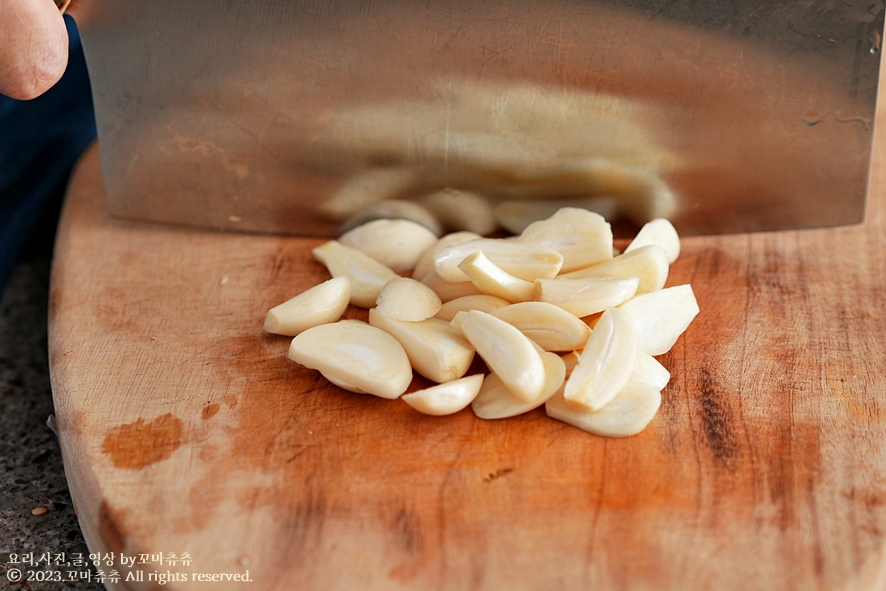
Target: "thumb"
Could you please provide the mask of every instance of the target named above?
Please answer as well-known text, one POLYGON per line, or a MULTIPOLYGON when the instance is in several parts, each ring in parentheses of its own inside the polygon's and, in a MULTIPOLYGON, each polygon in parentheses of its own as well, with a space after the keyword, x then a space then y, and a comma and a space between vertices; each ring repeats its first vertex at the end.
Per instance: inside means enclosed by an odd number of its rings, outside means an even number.
POLYGON ((68 39, 63 17, 52 0, 0 0, 0 93, 16 99, 31 99, 43 93, 56 83, 65 71, 68 57, 68 39))

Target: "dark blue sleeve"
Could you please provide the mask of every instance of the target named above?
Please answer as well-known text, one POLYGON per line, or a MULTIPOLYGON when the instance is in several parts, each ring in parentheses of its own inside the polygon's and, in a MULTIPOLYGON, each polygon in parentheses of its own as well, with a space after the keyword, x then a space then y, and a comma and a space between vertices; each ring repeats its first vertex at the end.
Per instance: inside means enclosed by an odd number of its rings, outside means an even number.
POLYGON ((65 17, 70 39, 70 62, 62 79, 44 95, 29 101, 19 101, 0 95, 0 295, 2 295, 6 282, 24 247, 33 236, 42 216, 56 215, 72 168, 77 158, 96 136, 92 99, 87 71, 76 27, 70 17, 65 17))

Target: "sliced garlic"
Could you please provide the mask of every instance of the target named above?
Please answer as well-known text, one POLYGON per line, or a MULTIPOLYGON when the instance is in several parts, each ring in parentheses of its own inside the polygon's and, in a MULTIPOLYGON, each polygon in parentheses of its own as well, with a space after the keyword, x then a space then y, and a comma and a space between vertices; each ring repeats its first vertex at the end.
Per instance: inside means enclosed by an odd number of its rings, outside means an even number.
POLYGON ((547 351, 570 351, 584 347, 591 333, 590 328, 577 317, 556 305, 545 302, 523 302, 514 304, 491 311, 492 315, 509 323, 517 328, 534 342, 547 351))
POLYGON ((434 214, 446 230, 454 231, 468 231, 483 235, 491 234, 497 226, 492 207, 487 199, 474 193, 457 189, 447 188, 436 192, 421 199, 421 204, 434 214))
POLYGON ((419 282, 409 278, 398 277, 388 282, 382 289, 376 301, 376 310, 378 314, 397 320, 417 322, 436 315, 442 305, 440 298, 431 288, 419 282))
MULTIPOLYGON (((415 184, 419 178, 418 172, 415 168, 399 167, 370 170, 356 175, 346 182, 325 202, 318 207, 318 212, 331 221, 341 222, 372 205, 385 200, 393 199, 410 190, 415 184)), ((360 222, 352 225, 358 225, 371 218, 367 218, 360 222)), ((377 217, 392 217, 387 215, 377 217)))
POLYGON ((453 414, 462 410, 472 403, 477 396, 484 381, 484 374, 476 374, 403 395, 401 399, 419 412, 434 416, 443 416, 453 414))
POLYGON ((524 280, 532 281, 538 278, 548 278, 555 277, 562 266, 563 258, 558 252, 541 244, 511 240, 481 239, 445 247, 434 255, 436 272, 443 278, 449 281, 465 281, 468 277, 457 267, 467 256, 482 250, 486 257, 506 272, 524 280))
POLYGON ((608 405, 597 411, 590 411, 566 400, 561 394, 553 396, 545 405, 546 414, 551 417, 593 434, 609 437, 628 437, 640 433, 653 419, 661 404, 661 395, 659 390, 644 384, 629 382, 608 405))
POLYGON ((384 331, 357 320, 343 320, 338 322, 320 325, 303 331, 293 339, 289 349, 289 358, 306 367, 317 370, 332 383, 351 392, 372 394, 384 398, 395 399, 405 392, 412 379, 412 368, 403 348, 398 341, 384 331))
POLYGON ((445 321, 433 317, 419 322, 406 322, 384 317, 373 308, 369 313, 369 323, 394 337, 402 346, 415 371, 434 382, 443 383, 457 379, 465 375, 474 358, 474 348, 459 331, 445 321))
POLYGON ((465 312, 460 324, 463 334, 483 359, 492 372, 496 373, 512 394, 527 402, 533 402, 539 398, 543 392, 545 381, 544 365, 535 345, 515 327, 484 312, 474 310, 465 312))
POLYGON ((363 308, 369 308, 373 307, 382 289, 387 282, 398 277, 394 271, 360 251, 344 245, 336 241, 329 241, 312 250, 315 259, 325 266, 333 277, 347 276, 351 282, 351 290, 350 303, 363 308))
POLYGON ((488 419, 498 419, 516 416, 530 411, 542 405, 563 387, 565 376, 565 365, 562 359, 557 355, 539 350, 545 373, 545 383, 541 395, 533 401, 529 402, 520 399, 511 392, 497 374, 492 373, 487 376, 479 393, 471 405, 474 412, 479 418, 488 419))
POLYGON ((519 235, 519 241, 542 244, 555 250, 564 256, 560 274, 610 260, 612 256, 613 236, 610 224, 599 214, 581 208, 562 208, 549 218, 531 224, 519 235))
POLYGON ((440 277, 434 269, 429 274, 421 279, 421 283, 432 289, 440 298, 442 302, 447 302, 459 298, 472 295, 481 295, 481 291, 469 280, 454 282, 447 281, 440 277))
POLYGON ((670 372, 659 362, 653 357, 641 351, 638 351, 634 370, 629 378, 628 382, 640 383, 654 388, 660 391, 665 388, 670 380, 670 372))
POLYGON ((294 336, 314 326, 337 321, 345 311, 349 302, 351 290, 351 281, 345 276, 330 279, 305 291, 268 311, 264 324, 264 330, 271 333, 288 336, 294 336))
POLYGON ((423 252, 437 242, 437 236, 424 226, 409 220, 401 219, 377 219, 358 226, 342 234, 338 240, 342 244, 359 250, 397 272, 412 271, 423 252))
POLYGON ((459 297, 443 304, 435 316, 446 321, 451 321, 457 312, 462 311, 477 310, 488 312, 510 305, 507 300, 495 296, 484 294, 459 297))
POLYGON ((469 255, 457 266, 481 292, 501 298, 511 302, 524 302, 532 299, 535 291, 534 283, 519 278, 506 272, 488 259, 482 251, 478 251, 469 255))
POLYGON ((626 302, 635 295, 639 282, 638 278, 625 279, 592 277, 579 279, 540 279, 536 281, 536 295, 535 299, 551 303, 564 309, 578 317, 588 316, 626 302))
POLYGON ((590 336, 580 356, 578 365, 573 371, 566 383, 564 395, 568 401, 580 404, 591 410, 599 410, 611 402, 628 381, 635 367, 638 347, 638 338, 631 316, 617 308, 611 308, 605 311, 590 336))
POLYGON ((580 269, 559 276, 559 278, 572 279, 595 277, 627 278, 636 277, 640 280, 637 289, 637 295, 654 291, 661 289, 665 285, 669 271, 669 265, 665 251, 657 245, 647 245, 617 256, 603 263, 580 269))
POLYGON ((434 256, 442 249, 452 245, 458 244, 482 238, 482 236, 473 232, 461 231, 444 235, 422 253, 413 270, 411 278, 421 281, 432 273, 436 273, 435 269, 434 256))
POLYGON ((636 327, 640 351, 655 356, 667 353, 699 312, 699 308, 691 286, 686 284, 638 296, 620 305, 619 308, 630 315, 636 327))
POLYGON ((441 234, 442 230, 438 220, 424 207, 414 202, 400 199, 387 199, 363 208, 343 222, 340 232, 346 232, 356 227, 378 219, 399 219, 408 220, 423 226, 437 236, 441 234))
POLYGON ((626 253, 647 245, 656 245, 660 247, 665 251, 669 265, 672 264, 678 257, 681 249, 679 235, 671 222, 663 218, 658 218, 646 223, 641 229, 626 249, 626 253))
POLYGON ((496 204, 493 210, 498 224, 511 233, 518 235, 524 231, 531 223, 549 218, 562 208, 568 207, 585 209, 600 215, 605 219, 614 219, 617 215, 617 205, 614 199, 610 197, 584 197, 580 198, 554 199, 530 199, 502 201, 496 204))

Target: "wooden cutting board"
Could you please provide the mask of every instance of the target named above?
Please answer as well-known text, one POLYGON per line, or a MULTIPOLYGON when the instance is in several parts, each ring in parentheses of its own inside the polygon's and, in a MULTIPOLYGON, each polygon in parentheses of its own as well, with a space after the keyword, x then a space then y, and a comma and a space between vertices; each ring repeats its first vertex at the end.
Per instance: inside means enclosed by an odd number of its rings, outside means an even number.
POLYGON ((289 339, 262 333, 266 310, 326 276, 309 254, 317 239, 229 234, 109 219, 104 208, 97 150, 85 155, 73 179, 58 237, 52 281, 50 356, 60 439, 75 505, 90 549, 127 555, 189 554, 190 564, 120 566, 118 589, 161 589, 150 572, 171 573, 164 589, 363 590, 813 589, 871 590, 886 587, 886 225, 886 154, 881 136, 866 223, 859 226, 762 234, 687 238, 668 284, 692 283, 702 312, 663 362, 672 374, 659 415, 641 435, 623 440, 598 438, 547 418, 541 410, 511 420, 482 421, 468 410, 445 419, 421 416, 404 403, 342 392, 286 358, 289 339), (248 576, 253 582, 194 582, 198 573, 248 576), (125 582, 125 574, 141 569, 145 582, 125 582))

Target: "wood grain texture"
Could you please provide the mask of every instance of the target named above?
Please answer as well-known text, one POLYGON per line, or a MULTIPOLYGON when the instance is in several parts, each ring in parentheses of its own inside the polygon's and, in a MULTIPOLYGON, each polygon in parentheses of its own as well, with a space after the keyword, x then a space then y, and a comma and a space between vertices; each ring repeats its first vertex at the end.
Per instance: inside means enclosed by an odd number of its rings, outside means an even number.
MULTIPOLYGON (((886 319, 886 166, 881 136, 866 221, 857 227, 685 239, 681 257, 672 267, 669 285, 692 283, 702 312, 663 362, 673 375, 656 420, 639 436, 621 440, 593 437, 535 412, 510 420, 482 421, 466 411, 444 419, 419 415, 404 403, 346 393, 285 358, 289 339, 264 334, 261 327, 267 309, 326 276, 309 253, 318 240, 216 233, 109 219, 103 206, 97 152, 86 154, 73 180, 58 238, 52 282, 50 356, 60 438, 75 505, 91 550, 190 553, 192 564, 167 569, 181 574, 248 572, 254 583, 214 584, 217 589, 629 589, 868 590, 886 587, 886 319)), ((206 583, 174 582, 164 589, 203 589, 206 583)), ((114 588, 154 589, 157 582, 121 583, 114 588)))

